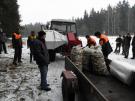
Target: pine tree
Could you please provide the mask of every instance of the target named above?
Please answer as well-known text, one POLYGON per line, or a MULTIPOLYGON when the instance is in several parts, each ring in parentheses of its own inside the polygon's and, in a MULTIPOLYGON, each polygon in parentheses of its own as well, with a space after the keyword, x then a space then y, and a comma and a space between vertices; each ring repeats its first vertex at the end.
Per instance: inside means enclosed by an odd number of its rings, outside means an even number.
POLYGON ((17 0, 2 0, 0 1, 2 6, 1 7, 1 17, 0 22, 1 20, 1 26, 4 32, 6 32, 8 36, 11 36, 11 32, 12 33, 17 30, 19 30, 20 26, 19 22, 20 24, 20 18, 18 10, 17 0))

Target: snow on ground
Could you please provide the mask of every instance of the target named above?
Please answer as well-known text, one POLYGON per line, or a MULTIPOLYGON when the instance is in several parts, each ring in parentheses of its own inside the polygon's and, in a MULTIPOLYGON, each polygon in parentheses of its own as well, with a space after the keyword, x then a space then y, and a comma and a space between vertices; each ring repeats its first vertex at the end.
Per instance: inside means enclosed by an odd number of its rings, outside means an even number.
MULTIPOLYGON (((110 59, 114 60, 123 61, 121 62, 126 62, 128 64, 135 65, 135 59, 131 59, 132 57, 132 45, 130 45, 130 47, 128 59, 127 59, 123 57, 125 56, 121 55, 122 51, 122 47, 121 50, 121 51, 120 55, 116 55, 116 54, 112 52, 109 56, 110 59)), ((116 44, 115 39, 116 41, 116 37, 108 37, 110 38, 110 42, 113 48, 113 50, 115 50, 116 44)), ((132 40, 131 39, 131 41, 132 41, 132 40)))
POLYGON ((39 89, 40 81, 40 74, 37 66, 35 62, 34 62, 30 64, 29 61, 29 48, 28 50, 25 44, 23 48, 22 59, 23 63, 18 65, 17 67, 16 67, 12 65, 13 60, 14 50, 10 48, 8 48, 8 54, 3 54, 5 53, 0 54, 0 65, 1 63, 0 70, 0 101, 62 101, 61 84, 61 80, 60 76, 62 72, 64 69, 65 64, 64 63, 64 57, 58 54, 57 55, 57 61, 54 62, 49 65, 48 78, 48 83, 49 83, 52 90, 48 92, 44 91, 42 91, 39 89))
MULTIPOLYGON (((8 48, 8 53, 10 54, 3 54, 5 53, 0 54, 0 65, 1 63, 0 70, 0 101, 62 101, 61 84, 61 79, 63 78, 60 78, 61 73, 64 69, 65 64, 64 59, 64 57, 58 54, 57 53, 57 58, 55 62, 54 62, 49 65, 48 78, 48 83, 49 83, 52 90, 48 92, 42 91, 39 89, 40 81, 40 74, 37 66, 35 62, 34 62, 30 64, 29 61, 29 49, 27 49, 26 45, 24 45, 23 49, 22 60, 24 62, 16 67, 15 68, 12 64, 14 52, 14 50, 10 48, 8 48)), ((116 54, 112 52, 109 56, 110 59, 114 60, 123 61, 132 65, 135 65, 135 60, 130 59, 132 56, 132 47, 130 47, 129 58, 127 59, 125 59, 123 55, 116 55, 116 54)), ((115 41, 116 37, 109 37, 111 45, 112 45, 114 51, 115 47, 115 41)), ((85 37, 80 37, 78 38, 82 40, 84 46, 86 45, 86 41, 85 37)), ((95 38, 97 43, 98 43, 98 39, 94 37, 95 38)), ((26 43, 26 38, 25 41, 26 43)))

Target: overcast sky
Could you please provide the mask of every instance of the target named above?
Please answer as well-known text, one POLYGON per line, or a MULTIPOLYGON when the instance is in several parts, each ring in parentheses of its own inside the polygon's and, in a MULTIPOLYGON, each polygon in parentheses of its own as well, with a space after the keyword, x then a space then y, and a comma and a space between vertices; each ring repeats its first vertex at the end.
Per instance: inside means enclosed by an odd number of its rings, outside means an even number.
MULTIPOLYGON (((99 9, 104 8, 106 9, 109 4, 113 6, 116 6, 119 1, 124 1, 122 0, 18 0, 19 8, 19 12, 21 16, 21 20, 22 20, 21 24, 35 23, 36 22, 46 23, 46 22, 51 20, 52 19, 72 19, 74 16, 74 18, 81 17, 84 15, 84 11, 87 10, 88 12, 89 13, 93 7, 96 10, 101 10, 99 9)), ((133 6, 135 4, 135 0, 125 0, 129 2, 130 6, 133 6)))

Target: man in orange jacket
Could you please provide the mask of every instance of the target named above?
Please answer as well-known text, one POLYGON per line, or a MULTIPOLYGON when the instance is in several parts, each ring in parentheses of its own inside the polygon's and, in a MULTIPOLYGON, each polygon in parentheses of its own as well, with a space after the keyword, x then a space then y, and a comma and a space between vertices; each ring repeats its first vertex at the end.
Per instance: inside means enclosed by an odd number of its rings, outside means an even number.
POLYGON ((109 65, 111 61, 108 59, 108 56, 113 50, 110 44, 108 37, 106 35, 102 34, 99 32, 95 32, 95 35, 98 39, 99 37, 99 44, 100 44, 102 48, 102 52, 104 56, 104 58, 108 71, 110 71, 110 69, 109 65))
POLYGON ((14 55, 13 64, 16 65, 17 65, 17 60, 20 64, 22 61, 21 62, 22 48, 22 35, 17 31, 13 33, 12 36, 12 44, 15 51, 14 55))
POLYGON ((89 46, 89 47, 97 45, 96 44, 96 43, 95 39, 88 35, 86 35, 87 43, 86 47, 87 46, 89 46))
POLYGON ((99 42, 100 46, 101 44, 103 54, 105 59, 108 59, 108 56, 113 50, 110 44, 108 37, 106 35, 102 34, 99 32, 95 32, 95 36, 100 39, 99 42))

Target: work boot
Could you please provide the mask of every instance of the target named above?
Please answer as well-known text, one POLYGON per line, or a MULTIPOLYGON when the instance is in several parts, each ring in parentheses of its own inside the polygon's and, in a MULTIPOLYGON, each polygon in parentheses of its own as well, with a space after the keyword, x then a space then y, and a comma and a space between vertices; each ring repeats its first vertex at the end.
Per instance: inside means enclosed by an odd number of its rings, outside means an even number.
POLYGON ((133 56, 131 59, 135 59, 133 56))
POLYGON ((41 87, 41 90, 50 91, 51 89, 52 88, 46 87, 41 87))
POLYGON ((126 55, 124 58, 128 58, 126 55))
POLYGON ((47 87, 51 85, 50 84, 46 84, 47 87))
POLYGON ((20 61, 17 62, 22 63, 21 59, 20 61))
POLYGON ((32 60, 30 60, 30 63, 32 63, 32 60))
POLYGON ((17 65, 17 63, 15 62, 13 62, 13 65, 17 65))
MULTIPOLYGON (((45 87, 51 86, 50 85, 50 84, 46 84, 45 87)), ((42 87, 40 84, 40 89, 42 87)))

